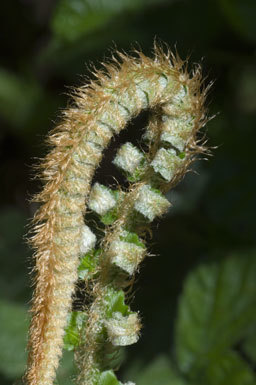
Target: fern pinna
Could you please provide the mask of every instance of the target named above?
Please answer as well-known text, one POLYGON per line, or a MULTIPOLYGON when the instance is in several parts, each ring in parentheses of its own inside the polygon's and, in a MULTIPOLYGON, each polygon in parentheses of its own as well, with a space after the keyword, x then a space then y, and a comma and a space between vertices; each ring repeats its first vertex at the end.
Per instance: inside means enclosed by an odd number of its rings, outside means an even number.
POLYGON ((205 148, 196 135, 207 120, 204 107, 206 89, 202 89, 201 71, 198 65, 190 75, 181 59, 155 46, 153 59, 146 57, 138 51, 132 57, 118 53, 119 59, 113 58, 112 63, 105 64, 105 70, 96 72, 96 79, 76 90, 73 97, 75 106, 63 112, 63 122, 48 136, 52 149, 43 162, 41 175, 45 183, 44 190, 35 198, 42 203, 35 217, 34 235, 32 239, 36 258, 36 285, 32 308, 32 318, 30 330, 28 367, 25 379, 29 385, 49 385, 53 383, 61 354, 65 330, 72 308, 72 300, 79 272, 84 271, 83 277, 92 302, 82 310, 83 323, 79 330, 75 356, 78 369, 78 383, 86 385, 119 384, 112 369, 110 357, 118 351, 119 347, 135 343, 138 339, 140 328, 140 319, 125 302, 125 292, 140 263, 147 254, 144 236, 146 227, 156 218, 166 213, 170 205, 164 194, 182 178, 196 154, 205 152, 205 148), (147 150, 143 150, 129 142, 119 148, 113 162, 125 175, 130 184, 128 188, 115 190, 98 183, 92 184, 92 178, 102 158, 103 151, 109 144, 114 134, 119 134, 131 119, 137 116, 143 110, 150 110, 149 124, 144 131, 141 140, 147 150), (87 208, 97 214, 104 225, 103 235, 97 237, 84 221, 87 208))

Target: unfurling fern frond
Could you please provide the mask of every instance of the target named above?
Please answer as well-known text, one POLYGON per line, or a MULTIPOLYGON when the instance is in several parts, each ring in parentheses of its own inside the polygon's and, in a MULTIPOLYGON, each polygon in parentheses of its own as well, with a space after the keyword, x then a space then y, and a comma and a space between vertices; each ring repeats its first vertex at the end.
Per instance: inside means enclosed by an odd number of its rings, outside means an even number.
POLYGON ((164 194, 182 178, 197 154, 206 151, 204 145, 199 143, 197 134, 207 120, 204 107, 206 89, 202 89, 201 72, 198 66, 190 76, 181 60, 169 52, 165 53, 162 49, 155 48, 153 60, 138 52, 132 57, 119 53, 119 61, 114 59, 112 64, 105 64, 106 71, 97 72, 96 80, 78 89, 74 95, 75 106, 65 111, 62 123, 50 134, 49 141, 53 148, 43 163, 42 176, 46 183, 44 188, 37 198, 42 204, 35 218, 35 234, 32 240, 36 253, 36 285, 32 309, 33 314, 30 331, 29 356, 26 380, 29 385, 49 385, 53 383, 63 345, 64 333, 71 310, 72 299, 78 275, 87 281, 87 287, 92 302, 86 311, 76 344, 76 361, 79 368, 78 383, 86 385, 106 384, 107 379, 113 379, 113 384, 119 384, 106 358, 117 351, 118 347, 134 343, 138 340, 141 323, 138 314, 132 312, 125 302, 124 290, 147 253, 142 230, 156 218, 166 213, 170 205, 164 194), (98 183, 92 184, 92 178, 112 137, 126 127, 128 122, 144 110, 150 110, 150 119, 141 140, 147 150, 143 151, 128 141, 119 148, 113 162, 124 174, 130 184, 129 188, 116 191, 98 183), (104 226, 104 236, 98 238, 83 220, 87 207, 98 215, 104 226))

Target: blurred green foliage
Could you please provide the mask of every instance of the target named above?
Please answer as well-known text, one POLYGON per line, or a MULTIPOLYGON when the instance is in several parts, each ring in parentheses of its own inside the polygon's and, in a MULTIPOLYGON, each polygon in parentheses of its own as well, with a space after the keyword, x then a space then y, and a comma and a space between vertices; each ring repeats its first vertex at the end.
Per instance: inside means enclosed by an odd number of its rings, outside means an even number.
MULTIPOLYGON (((27 224, 37 208, 36 203, 29 203, 30 197, 42 187, 33 176, 32 165, 47 152, 43 138, 55 124, 61 111, 68 103, 69 87, 84 83, 82 76, 90 76, 88 64, 101 68, 101 62, 110 57, 114 47, 127 51, 140 45, 144 53, 150 55, 155 36, 165 42, 183 58, 190 54, 190 62, 202 62, 203 74, 216 81, 208 97, 210 114, 217 115, 206 127, 210 147, 217 146, 209 160, 196 163, 193 168, 198 175, 190 173, 178 187, 168 195, 173 205, 169 215, 154 226, 150 249, 151 254, 157 256, 146 259, 134 288, 136 294, 131 307, 140 311, 144 327, 140 341, 127 349, 118 375, 123 381, 133 380, 139 385, 197 385, 256 384, 256 316, 255 312, 256 284, 255 165, 256 119, 256 0, 94 0, 16 1, 2 3, 0 85, 0 142, 1 146, 0 233, 0 381, 2 385, 19 384, 25 367, 25 349, 29 315, 27 310, 31 295, 31 277, 29 273, 34 263, 24 238, 28 230, 27 224)), ((56 383, 69 385, 76 374, 72 364, 72 352, 66 351, 59 369, 56 383)), ((105 159, 105 166, 96 174, 100 182, 104 182, 112 172, 112 151, 105 159)), ((139 118, 125 135, 134 135, 143 125, 139 118)), ((121 139, 115 141, 116 148, 123 141, 132 139, 121 135, 121 139)), ((78 312, 81 300, 78 295, 75 307, 78 312)))
POLYGON ((0 370, 4 373, 7 378, 12 379, 22 375, 24 370, 24 365, 26 357, 25 352, 26 335, 28 328, 28 313, 26 308, 21 305, 0 299, 0 323, 1 327, 0 332, 0 344, 1 348, 0 353, 0 370))
POLYGON ((79 38, 103 28, 116 16, 122 13, 136 12, 154 4, 158 4, 165 1, 153 0, 123 0, 119 1, 111 0, 70 0, 72 1, 63 0, 59 2, 52 20, 52 28, 55 35, 58 38, 65 41, 74 41, 79 38))
MULTIPOLYGON (((188 378, 198 383, 206 383, 210 385, 231 383, 236 384, 254 384, 256 379, 250 367, 239 353, 243 352, 243 346, 250 335, 250 331, 255 329, 255 321, 256 317, 255 300, 256 252, 244 252, 235 256, 223 257, 219 262, 201 266, 189 276, 184 285, 184 292, 179 302, 179 310, 176 325, 176 346, 178 366, 182 372, 186 373, 188 378)), ((251 353, 247 358, 253 361, 251 353)))
POLYGON ((136 382, 136 384, 143 385, 151 384, 166 385, 187 385, 186 381, 177 371, 167 355, 163 355, 159 354, 157 358, 145 366, 139 359, 133 363, 126 373, 127 379, 133 378, 136 382))

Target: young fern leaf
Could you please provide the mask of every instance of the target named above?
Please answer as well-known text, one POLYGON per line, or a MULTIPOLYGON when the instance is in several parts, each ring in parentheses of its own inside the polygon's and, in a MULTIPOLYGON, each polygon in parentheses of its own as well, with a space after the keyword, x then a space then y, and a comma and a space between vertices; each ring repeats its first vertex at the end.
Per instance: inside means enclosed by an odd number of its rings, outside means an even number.
POLYGON ((36 197, 42 204, 35 217, 35 234, 32 239, 36 254, 36 282, 32 310, 33 315, 30 330, 28 367, 26 377, 27 385, 49 385, 53 383, 63 344, 63 338, 72 303, 72 296, 78 276, 82 270, 84 279, 90 280, 92 304, 88 309, 76 354, 77 365, 79 369, 78 382, 85 385, 108 384, 119 384, 106 357, 115 353, 119 346, 135 343, 139 337, 140 323, 139 316, 124 303, 124 290, 146 254, 142 229, 156 218, 167 212, 170 204, 163 194, 171 188, 183 177, 196 154, 205 152, 204 146, 198 143, 197 134, 206 121, 204 103, 207 90, 202 90, 200 67, 196 67, 191 76, 181 60, 170 53, 155 47, 153 60, 138 52, 135 58, 119 53, 120 61, 114 59, 112 64, 105 64, 106 72, 97 72, 95 81, 77 90, 74 98, 75 106, 65 111, 63 121, 50 135, 49 141, 53 148, 43 163, 42 177, 46 182, 44 190, 36 197), (119 134, 129 121, 147 108, 151 113, 150 121, 142 138, 147 144, 148 151, 144 153, 129 142, 125 144, 118 150, 113 163, 124 172, 130 184, 127 191, 114 191, 98 183, 91 185, 94 173, 102 158, 102 154, 114 134, 119 134), (105 226, 105 236, 96 243, 101 245, 99 250, 94 250, 97 238, 83 220, 87 206, 98 214, 105 226), (86 274, 81 266, 90 266, 90 272, 86 274))

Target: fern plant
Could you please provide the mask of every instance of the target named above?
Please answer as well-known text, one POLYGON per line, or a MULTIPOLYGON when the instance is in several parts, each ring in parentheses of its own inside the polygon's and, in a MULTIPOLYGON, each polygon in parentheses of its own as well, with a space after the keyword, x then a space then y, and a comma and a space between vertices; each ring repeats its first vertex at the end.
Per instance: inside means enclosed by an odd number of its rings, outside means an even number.
POLYGON ((36 286, 34 294, 30 332, 28 368, 25 379, 29 385, 51 385, 54 380, 64 341, 75 349, 75 359, 79 372, 77 380, 80 385, 120 384, 114 373, 112 362, 120 347, 134 343, 138 340, 141 324, 139 315, 131 310, 126 299, 126 293, 141 262, 146 257, 145 235, 151 221, 167 212, 170 205, 164 194, 174 186, 184 175, 197 154, 207 152, 203 142, 198 139, 198 132, 207 120, 204 105, 207 88, 202 89, 202 79, 199 65, 190 75, 179 57, 155 47, 153 60, 138 52, 132 57, 118 53, 119 59, 114 58, 111 64, 105 64, 105 70, 96 72, 96 79, 74 91, 74 106, 63 113, 63 121, 51 134, 48 140, 53 148, 43 161, 41 176, 46 183, 44 189, 35 199, 43 204, 36 214, 32 243, 36 251, 36 286), (127 123, 143 110, 149 110, 150 118, 141 140, 145 147, 139 148, 128 141, 119 148, 112 162, 124 173, 130 187, 114 189, 97 183, 92 184, 92 178, 112 137, 126 127, 127 123), (91 304, 76 312, 72 312, 72 298, 78 277, 84 281, 91 304), (84 220, 86 209, 96 212, 104 228, 97 236, 84 220))

